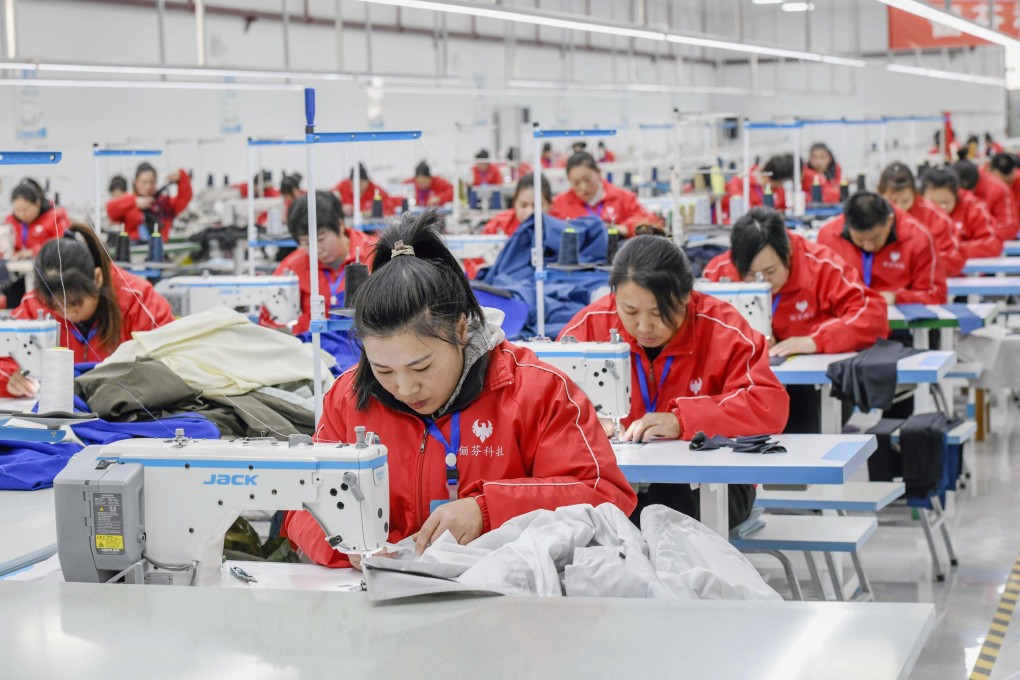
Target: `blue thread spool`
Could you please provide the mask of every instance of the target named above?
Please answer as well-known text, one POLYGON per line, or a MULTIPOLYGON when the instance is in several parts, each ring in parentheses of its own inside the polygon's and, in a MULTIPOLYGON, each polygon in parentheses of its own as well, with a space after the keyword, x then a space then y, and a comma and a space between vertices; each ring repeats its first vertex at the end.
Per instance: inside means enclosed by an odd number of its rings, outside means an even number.
POLYGON ((497 189, 491 194, 490 205, 491 210, 502 210, 502 193, 497 189))
POLYGON ((811 199, 813 203, 817 204, 822 203, 823 197, 822 190, 822 186, 818 177, 816 175, 815 181, 811 188, 811 199))
POLYGON ((652 167, 651 170, 651 178, 652 182, 657 182, 658 180, 658 168, 656 167, 652 167))
POLYGON ((606 175, 606 181, 610 183, 611 185, 613 182, 613 173, 611 172, 607 172, 606 175))
POLYGON ((403 197, 401 204, 401 214, 409 212, 409 201, 407 197, 403 197))
POLYGON ((624 172, 624 180, 623 187, 632 187, 632 173, 628 172, 624 172))
POLYGON ((469 208, 472 210, 477 210, 478 208, 479 201, 477 192, 475 191, 473 187, 468 187, 468 196, 469 208))
POLYGON ((562 233, 558 257, 558 263, 561 265, 577 265, 579 262, 579 242, 578 233, 572 228, 567 227, 562 233))
POLYGON ((164 261, 164 246, 161 234, 158 230, 152 233, 148 246, 148 262, 160 263, 164 261))

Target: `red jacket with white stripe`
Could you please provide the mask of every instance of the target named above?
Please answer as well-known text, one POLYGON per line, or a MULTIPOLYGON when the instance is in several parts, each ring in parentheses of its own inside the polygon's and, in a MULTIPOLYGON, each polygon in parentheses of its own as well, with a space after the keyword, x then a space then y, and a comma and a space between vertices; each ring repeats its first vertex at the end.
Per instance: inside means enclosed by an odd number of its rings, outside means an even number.
MULTIPOLYGON (((42 311, 57 321, 59 326, 59 346, 73 350, 75 363, 99 361, 106 359, 120 344, 132 338, 132 333, 136 331, 148 331, 167 324, 174 320, 170 304, 145 280, 111 265, 111 273, 122 317, 120 337, 116 347, 105 347, 100 344, 98 336, 83 335, 75 325, 65 319, 57 312, 47 307, 33 290, 27 293, 18 307, 10 314, 13 319, 36 320, 42 311)), ((0 358, 0 397, 11 397, 7 389, 10 374, 20 367, 13 358, 0 358)))
MULTIPOLYGON (((17 219, 13 214, 9 214, 6 219, 14 234, 14 251, 18 252, 27 249, 31 250, 33 254, 37 254, 46 241, 62 236, 71 223, 64 208, 58 207, 52 207, 41 214, 31 224, 27 224, 17 219)), ((3 253, 0 257, 8 257, 14 253, 3 253)))
POLYGON ((965 259, 1000 256, 1004 243, 996 229, 994 220, 983 203, 971 192, 959 189, 957 204, 950 216, 955 226, 956 235, 965 259))
MULTIPOLYGON (((836 353, 856 351, 873 345, 877 339, 888 336, 887 305, 880 295, 864 285, 858 273, 829 248, 808 241, 791 232, 790 276, 778 296, 772 323, 773 333, 778 341, 792 337, 807 336, 813 338, 819 353, 836 353)), ((716 257, 705 268, 702 276, 716 282, 725 277, 733 281, 742 281, 728 251, 716 257)))
POLYGON ((789 412, 789 396, 770 368, 766 338, 751 328, 734 307, 716 298, 693 291, 681 327, 655 360, 650 363, 645 351, 625 329, 616 310, 615 295, 607 295, 581 310, 563 329, 559 338, 569 335, 580 341, 609 341, 611 330, 616 330, 632 350, 632 410, 622 424, 626 426, 646 414, 637 371, 644 371, 656 412, 673 412, 681 424, 680 439, 690 440, 699 430, 709 435, 739 436, 781 432, 785 428, 789 412), (659 394, 655 393, 670 356, 674 358, 659 394))
MULTIPOLYGON (((427 190, 422 190, 415 186, 415 197, 416 205, 424 207, 430 205, 429 201, 434 197, 438 200, 438 205, 445 205, 453 202, 454 198, 454 187, 450 182, 439 176, 431 176, 431 186, 427 190)), ((405 181, 405 184, 415 185, 415 177, 405 181)))
MULTIPOLYGON (((369 182, 369 186, 360 196, 360 211, 363 217, 370 216, 375 195, 379 193, 382 203, 384 216, 392 216, 403 201, 399 198, 392 197, 375 183, 369 182)), ((338 193, 345 212, 352 212, 354 203, 354 193, 352 181, 346 178, 333 188, 333 192, 338 193)))
MULTIPOLYGON (((172 197, 163 194, 158 197, 150 210, 157 209, 160 221, 160 229, 163 240, 167 242, 175 218, 186 209, 193 195, 189 176, 184 169, 180 169, 176 195, 172 197)), ((107 213, 111 222, 123 224, 124 230, 132 240, 139 240, 139 227, 145 224, 145 215, 136 205, 137 196, 133 193, 127 193, 119 197, 111 200, 107 204, 107 213)))
MULTIPOLYGON (((539 509, 554 509, 566 505, 614 503, 628 516, 636 505, 636 496, 617 465, 615 455, 590 402, 574 384, 559 371, 538 360, 532 351, 505 341, 491 351, 481 394, 461 411, 461 447, 457 459, 460 498, 475 498, 482 511, 484 532, 497 528, 509 519, 539 509)), ((393 409, 373 397, 365 411, 355 410, 354 368, 338 378, 326 397, 317 435, 318 442, 355 441, 355 427, 362 424, 377 432, 388 449, 390 484, 390 541, 396 542, 417 532, 429 516, 431 500, 448 500, 444 447, 432 437, 419 416, 393 409)), ((328 546, 321 528, 307 511, 288 512, 283 533, 315 562, 332 567, 348 566, 348 559, 328 546)), ((450 441, 451 413, 435 421, 450 441)))
POLYGON ((498 186, 504 183, 501 167, 496 164, 490 163, 484 173, 478 165, 472 166, 472 186, 494 185, 498 186))
POLYGON ((498 213, 490 219, 483 229, 481 233, 493 235, 502 233, 508 236, 513 235, 519 227, 520 223, 517 219, 515 210, 511 208, 498 213))
POLYGON ((608 225, 617 225, 628 229, 628 235, 632 234, 635 227, 644 224, 663 226, 663 220, 645 210, 634 193, 611 184, 603 178, 604 199, 594 207, 585 203, 574 191, 569 189, 555 197, 549 212, 555 217, 568 220, 583 217, 597 216, 608 225))
POLYGON ((912 217, 919 222, 929 231, 933 238, 947 277, 959 276, 962 271, 967 258, 962 248, 954 222, 943 210, 930 201, 918 195, 908 213, 912 217))
MULTIPOLYGON (((726 184, 726 193, 722 200, 722 204, 725 221, 732 224, 739 215, 735 217, 730 214, 729 203, 732 196, 743 196, 743 176, 734 176, 726 184)), ((758 166, 753 166, 750 172, 749 189, 750 193, 749 198, 750 205, 744 208, 764 206, 764 187, 758 179, 758 166)), ((774 208, 780 212, 786 209, 785 191, 782 186, 775 186, 773 190, 773 196, 774 208)))
POLYGON ((1013 196, 1009 187, 1001 180, 993 176, 986 170, 979 169, 979 180, 972 193, 980 200, 984 202, 994 222, 997 236, 1003 241, 1016 239, 1018 229, 1016 208, 1013 202, 1013 196))
POLYGON ((897 303, 943 304, 947 298, 946 276, 932 236, 920 223, 898 208, 894 208, 895 220, 886 245, 873 256, 872 279, 868 284, 864 271, 864 253, 851 240, 842 215, 831 220, 822 227, 818 234, 817 242, 830 248, 858 272, 869 287, 879 292, 888 291, 894 293, 897 303))
POLYGON ((802 173, 802 187, 807 196, 809 203, 812 199, 812 191, 814 184, 815 178, 818 177, 822 188, 822 202, 828 204, 837 204, 841 203, 842 168, 837 164, 835 170, 835 175, 833 179, 829 179, 826 174, 819 172, 810 166, 805 164, 802 173))

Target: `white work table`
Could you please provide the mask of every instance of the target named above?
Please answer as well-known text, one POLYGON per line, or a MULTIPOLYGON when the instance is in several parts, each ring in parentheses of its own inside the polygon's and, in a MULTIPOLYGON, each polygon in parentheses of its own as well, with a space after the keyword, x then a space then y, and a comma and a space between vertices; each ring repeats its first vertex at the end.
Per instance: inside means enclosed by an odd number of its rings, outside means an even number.
POLYGON ((1005 257, 979 258, 973 258, 966 261, 963 271, 965 275, 995 274, 1016 275, 1020 274, 1020 257, 1005 257))
POLYGON ((787 449, 787 453, 737 453, 728 448, 693 452, 688 441, 658 441, 645 444, 614 444, 617 462, 629 483, 701 483, 700 504, 702 523, 724 536, 729 536, 727 484, 767 484, 790 485, 815 484, 841 484, 847 482, 877 448, 876 438, 871 435, 779 435, 775 438, 787 449))
POLYGON ((3 518, 5 525, 0 542, 0 576, 13 572, 50 557, 56 552, 56 532, 53 489, 49 488, 33 491, 0 491, 0 514, 3 518))
POLYGON ((1020 241, 1016 240, 1005 242, 1004 246, 1003 255, 1008 256, 1020 256, 1020 241))
MULTIPOLYGON (((783 385, 829 385, 830 381, 826 374, 830 364, 853 357, 856 353, 797 355, 789 358, 780 365, 772 366, 772 371, 783 385)), ((955 351, 926 351, 899 360, 897 367, 897 384, 921 384, 936 383, 943 379, 956 363, 955 351)))
POLYGON ((995 276, 993 277, 957 277, 947 279, 948 293, 950 297, 961 296, 969 296, 975 298, 986 297, 997 297, 1013 295, 1020 295, 1020 276, 995 276))
POLYGON ((0 582, 4 614, 0 619, 0 638, 5 642, 4 672, 7 677, 59 677, 72 671, 76 680, 141 677, 153 680, 188 677, 409 677, 443 679, 474 676, 511 678, 654 677, 668 668, 685 677, 808 679, 907 678, 934 626, 934 607, 929 604, 681 601, 610 598, 602 599, 496 597, 416 600, 397 604, 372 605, 365 594, 208 588, 0 582))

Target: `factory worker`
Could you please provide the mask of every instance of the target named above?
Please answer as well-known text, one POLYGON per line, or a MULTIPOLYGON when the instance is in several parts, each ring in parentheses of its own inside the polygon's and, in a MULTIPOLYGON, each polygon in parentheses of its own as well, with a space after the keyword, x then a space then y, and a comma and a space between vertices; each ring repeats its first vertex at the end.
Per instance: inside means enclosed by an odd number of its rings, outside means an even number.
POLYGON ((415 205, 420 206, 438 206, 452 203, 454 199, 454 186, 442 177, 432 175, 430 167, 424 160, 416 166, 414 178, 406 182, 415 184, 415 205))
POLYGON ((822 188, 822 202, 829 204, 837 204, 841 202, 841 187, 843 176, 842 168, 835 160, 831 151, 826 144, 820 142, 814 144, 810 147, 808 161, 803 170, 802 183, 803 190, 811 201, 812 189, 817 179, 822 188))
POLYGON ((630 234, 637 225, 646 224, 660 227, 664 224, 661 219, 644 210, 635 194, 611 184, 602 177, 595 159, 588 152, 580 151, 571 156, 566 167, 568 180, 571 188, 555 197, 551 210, 552 215, 561 219, 570 219, 593 216, 599 218, 609 226, 615 226, 624 237, 630 234))
POLYGON ((546 141, 543 145, 541 152, 541 163, 544 170, 553 167, 554 162, 552 144, 546 141))
POLYGON ((819 232, 817 242, 836 252, 846 263, 855 268, 867 286, 879 292, 888 304, 904 303, 945 304, 947 293, 945 275, 933 237, 920 223, 875 192, 857 192, 846 201, 843 214, 826 223, 819 232))
POLYGON ((283 215, 285 220, 289 214, 290 208, 298 197, 305 195, 306 192, 300 188, 300 184, 303 177, 300 173, 294 173, 289 175, 284 174, 281 180, 279 192, 284 202, 284 208, 283 215))
POLYGON ((164 241, 168 240, 174 219, 186 209, 192 197, 192 189, 189 176, 185 170, 180 169, 170 174, 166 179, 167 185, 162 188, 157 188, 157 174, 155 168, 147 163, 140 163, 136 172, 132 191, 107 202, 107 213, 111 222, 123 224, 124 230, 130 237, 132 241, 147 241, 154 228, 158 227, 164 241), (172 197, 168 195, 167 190, 172 183, 177 185, 176 195, 172 197))
MULTIPOLYGON (((527 174, 520 179, 517 184, 511 200, 511 207, 495 215, 485 226, 483 230, 483 234, 503 234, 510 236, 514 234, 521 224, 533 215, 535 202, 534 189, 534 178, 533 174, 527 174)), ((543 212, 548 212, 551 204, 551 185, 544 175, 541 180, 543 212)))
MULTIPOLYGON (((340 203, 336 196, 330 192, 318 191, 316 195, 316 216, 319 292, 325 299, 327 308, 342 307, 345 303, 345 266, 353 262, 358 261, 366 264, 370 263, 374 237, 364 232, 346 227, 340 203)), ((309 243, 308 218, 308 195, 303 195, 295 200, 288 213, 288 226, 291 234, 299 247, 282 260, 273 275, 285 275, 292 274, 298 276, 301 305, 301 313, 291 332, 298 334, 309 330, 311 311, 311 285, 308 247, 309 243)), ((261 326, 276 327, 267 311, 263 309, 260 319, 261 326)))
MULTIPOLYGON (((364 350, 358 366, 341 375, 327 394, 316 436, 320 442, 354 441, 357 425, 380 434, 389 451, 391 542, 415 535, 419 553, 448 529, 462 545, 524 513, 570 505, 613 503, 628 515, 635 506, 635 495, 622 474, 593 407, 582 391, 560 372, 537 359, 533 352, 507 342, 501 329, 481 310, 459 265, 438 233, 441 220, 430 210, 385 231, 377 244, 374 270, 355 297, 355 322, 364 350)), ((348 557, 330 549, 315 519, 305 511, 288 513, 284 523, 285 535, 315 562, 336 567, 348 565, 348 557)))
MULTIPOLYGON (((781 211, 786 209, 786 201, 783 183, 788 180, 792 180, 794 163, 792 154, 772 156, 762 167, 755 165, 749 169, 750 176, 749 185, 749 207, 756 207, 765 205, 765 198, 766 190, 770 191, 773 197, 773 207, 781 211)), ((722 201, 724 211, 729 215, 729 200, 734 196, 743 196, 743 177, 738 174, 731 178, 726 185, 726 194, 722 201)))
MULTIPOLYGON (((72 224, 63 236, 45 242, 35 260, 36 276, 34 286, 10 316, 15 319, 34 320, 47 313, 59 323, 59 345, 73 350, 75 363, 100 361, 112 354, 121 343, 131 339, 133 332, 151 330, 173 321, 171 306, 146 280, 123 271, 114 265, 102 243, 90 226, 72 224)), ((28 397, 37 394, 39 376, 25 375, 12 358, 2 358, 0 362, 0 397, 28 397)))
POLYGON ((959 187, 961 192, 965 191, 972 194, 979 202, 983 203, 992 218, 996 234, 1001 241, 1016 239, 1018 230, 1016 207, 1013 203, 1013 196, 1011 190, 1004 182, 985 171, 980 171, 974 163, 964 160, 955 162, 952 167, 959 179, 959 187))
MULTIPOLYGON (((253 176, 253 183, 256 198, 276 198, 281 196, 280 192, 272 184, 272 173, 267 170, 263 170, 253 176)), ((241 198, 247 199, 248 195, 248 186, 247 182, 238 183, 231 187, 239 190, 241 198)))
MULTIPOLYGON (((772 289, 772 334, 769 355, 782 357, 799 354, 852 352, 872 346, 878 338, 885 338, 889 331, 885 301, 878 293, 864 286, 858 273, 827 247, 813 243, 792 232, 788 232, 782 214, 767 208, 754 208, 732 225, 731 250, 716 257, 705 268, 703 276, 711 280, 755 281, 760 274, 772 289)), ((786 388, 791 400, 790 417, 785 433, 819 433, 821 424, 821 405, 817 387, 794 385, 786 388)))
MULTIPOLYGON (((383 209, 383 214, 387 216, 394 214, 401 201, 393 198, 379 186, 370 180, 366 167, 359 162, 358 168, 360 197, 360 211, 363 216, 371 215, 374 200, 377 195, 381 198, 383 209)), ((349 178, 342 181, 332 190, 339 195, 345 214, 353 215, 354 198, 353 185, 354 170, 352 169, 349 178)))
MULTIPOLYGON (((1003 244, 995 229, 995 222, 984 205, 971 193, 959 188, 959 179, 954 170, 947 168, 934 168, 925 173, 922 184, 923 195, 945 213, 951 220, 956 238, 959 242, 962 260, 981 257, 995 257, 1001 254, 1003 244)), ((961 265, 950 270, 955 276, 963 270, 961 265)))
POLYGON ((878 191, 888 202, 906 213, 925 227, 932 236, 947 276, 960 276, 967 257, 962 249, 955 223, 946 213, 932 202, 919 194, 916 180, 912 171, 902 162, 894 162, 884 169, 878 182, 878 191))
POLYGON ((598 163, 612 163, 616 162, 616 157, 614 153, 608 149, 603 141, 599 141, 597 145, 598 159, 598 163))
POLYGON ((1017 213, 1018 223, 1020 223, 1020 182, 1016 171, 1020 160, 1015 154, 1003 153, 997 153, 989 160, 988 172, 1008 186, 1012 195, 1014 207, 1017 213))
POLYGON ((2 254, 11 259, 29 259, 35 255, 46 241, 61 236, 71 223, 64 208, 56 206, 45 197, 40 186, 32 181, 22 181, 12 190, 11 203, 11 212, 5 220, 12 229, 14 240, 14 252, 2 254))
MULTIPOLYGON (((687 257, 673 241, 658 235, 640 235, 628 240, 615 256, 609 283, 613 292, 581 310, 563 329, 559 338, 571 336, 580 341, 609 341, 613 330, 632 348, 632 411, 623 421, 622 440, 640 442, 661 438, 690 440, 696 434, 735 436, 779 433, 788 422, 788 395, 770 369, 766 337, 751 329, 737 310, 728 303, 693 290, 693 277, 687 257)), ((654 484, 639 496, 639 508, 659 502, 698 518, 698 495, 687 485, 654 484)), ((730 523, 734 526, 748 517, 754 497, 753 486, 731 485, 730 523)))
POLYGON ((120 175, 115 175, 110 181, 108 188, 109 195, 111 199, 120 197, 127 193, 128 187, 126 178, 120 175))
POLYGON ((489 152, 483 149, 478 152, 475 157, 475 164, 472 169, 472 186, 495 185, 503 185, 503 176, 498 166, 490 162, 490 157, 489 152))

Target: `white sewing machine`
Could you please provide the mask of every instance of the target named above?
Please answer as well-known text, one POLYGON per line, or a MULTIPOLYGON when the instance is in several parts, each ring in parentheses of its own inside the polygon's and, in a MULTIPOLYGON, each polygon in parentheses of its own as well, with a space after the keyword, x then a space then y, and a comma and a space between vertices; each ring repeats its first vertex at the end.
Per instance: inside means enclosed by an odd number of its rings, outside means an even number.
POLYGON ((459 260, 476 259, 481 259, 490 264, 494 262, 509 238, 504 234, 466 234, 460 235, 444 234, 445 241, 452 254, 459 260))
POLYGON ((538 340, 515 343, 535 352, 538 358, 565 373, 585 394, 593 404, 600 417, 614 420, 619 431, 619 422, 631 412, 631 357, 629 345, 617 339, 607 342, 578 342, 568 337, 561 342, 538 340))
POLYGON ((27 374, 38 379, 42 374, 43 353, 45 349, 58 346, 59 330, 57 321, 50 319, 28 320, 0 319, 0 356, 12 357, 27 374))
POLYGON ((229 275, 224 276, 182 276, 161 280, 155 289, 169 301, 175 315, 181 317, 205 311, 218 307, 226 307, 257 318, 262 308, 267 310, 276 325, 286 325, 297 320, 301 312, 298 279, 295 275, 273 276, 229 275))
POLYGON ((389 489, 387 451, 375 435, 358 426, 356 444, 312 444, 309 436, 293 435, 289 443, 272 439, 190 440, 179 429, 174 439, 132 439, 104 446, 89 446, 74 456, 54 480, 58 557, 67 582, 119 582, 174 585, 215 585, 219 583, 225 532, 242 512, 308 509, 323 528, 330 546, 346 554, 370 554, 383 549, 389 530, 389 489))
POLYGON ((766 282, 713 282, 699 278, 694 284, 694 289, 700 292, 720 299, 733 305, 752 328, 762 333, 767 338, 772 336, 772 305, 771 286, 766 282))

